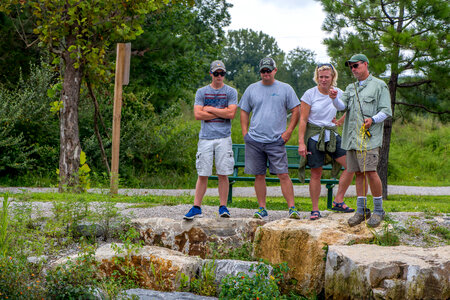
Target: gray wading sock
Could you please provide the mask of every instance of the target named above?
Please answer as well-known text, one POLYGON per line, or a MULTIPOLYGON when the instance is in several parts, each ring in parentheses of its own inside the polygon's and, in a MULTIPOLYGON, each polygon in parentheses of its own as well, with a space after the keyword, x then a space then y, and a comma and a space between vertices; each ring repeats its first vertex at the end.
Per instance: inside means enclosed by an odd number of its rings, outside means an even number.
POLYGON ((378 197, 373 197, 374 207, 374 213, 376 214, 383 215, 384 213, 384 211, 382 205, 382 196, 378 197))
POLYGON ((367 202, 367 198, 365 197, 357 197, 357 208, 356 213, 363 214, 364 214, 364 208, 368 207, 367 206, 366 204, 367 202))

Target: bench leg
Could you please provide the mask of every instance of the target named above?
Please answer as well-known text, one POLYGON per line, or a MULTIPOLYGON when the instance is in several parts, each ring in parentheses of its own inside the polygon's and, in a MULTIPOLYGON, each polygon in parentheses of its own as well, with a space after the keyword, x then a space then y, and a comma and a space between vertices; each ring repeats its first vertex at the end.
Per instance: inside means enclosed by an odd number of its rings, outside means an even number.
POLYGON ((230 181, 229 184, 229 191, 228 195, 227 204, 228 205, 232 204, 232 196, 233 198, 232 192, 233 184, 236 182, 234 181, 230 181))
POLYGON ((327 209, 331 210, 332 206, 333 196, 333 190, 334 184, 326 184, 326 188, 328 189, 327 194, 327 209))

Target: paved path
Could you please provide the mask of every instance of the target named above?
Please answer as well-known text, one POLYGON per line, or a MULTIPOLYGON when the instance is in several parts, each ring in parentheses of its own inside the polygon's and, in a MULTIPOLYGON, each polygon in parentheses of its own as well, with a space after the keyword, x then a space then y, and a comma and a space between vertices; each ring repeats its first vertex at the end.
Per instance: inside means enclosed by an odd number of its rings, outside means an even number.
MULTIPOLYGON (((388 191, 389 195, 441 195, 450 196, 450 186, 436 187, 401 186, 388 185, 388 191)), ((119 194, 132 195, 154 195, 177 196, 181 196, 186 195, 190 196, 194 195, 195 191, 194 189, 119 189, 119 194)), ((57 192, 57 188, 36 188, 16 187, 0 188, 0 193, 8 191, 12 193, 29 192, 35 193, 42 192, 57 192)), ((256 197, 255 192, 253 187, 233 187, 233 196, 240 197, 256 197)), ((294 195, 300 197, 308 197, 309 195, 308 185, 294 185, 294 195)), ((269 186, 267 190, 267 196, 272 197, 282 196, 280 186, 269 186)), ((356 196, 355 186, 353 185, 347 190, 346 197, 351 197, 356 196)), ((209 196, 218 196, 218 192, 217 188, 209 188, 205 194, 209 196)), ((98 193, 107 193, 110 191, 106 189, 90 189, 89 192, 98 193)), ((326 196, 327 190, 322 184, 321 196, 326 196)), ((337 186, 333 190, 335 194, 337 190, 337 186)))

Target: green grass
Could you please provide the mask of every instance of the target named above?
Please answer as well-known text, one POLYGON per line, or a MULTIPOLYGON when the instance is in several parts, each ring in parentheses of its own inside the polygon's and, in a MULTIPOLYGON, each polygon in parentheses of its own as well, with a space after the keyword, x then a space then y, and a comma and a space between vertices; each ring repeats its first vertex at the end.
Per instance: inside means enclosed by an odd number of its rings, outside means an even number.
MULTIPOLYGON (((33 201, 68 201, 91 202, 110 202, 135 203, 138 208, 150 207, 162 205, 166 205, 170 206, 182 204, 192 205, 194 197, 189 195, 183 196, 155 196, 151 195, 145 196, 133 196, 119 195, 111 196, 107 194, 85 193, 81 194, 59 193, 27 193, 14 195, 18 200, 33 201)), ((384 209, 389 212, 418 212, 441 213, 450 213, 448 196, 426 196, 404 195, 393 195, 383 202, 384 209)), ((253 197, 234 197, 230 207, 240 208, 257 209, 257 200, 253 197)), ((286 200, 282 197, 267 197, 267 208, 270 210, 287 210, 286 200)), ((302 211, 311 211, 311 201, 309 197, 295 197, 296 207, 302 211)), ((218 206, 219 202, 218 197, 214 197, 206 196, 203 201, 203 205, 218 206)), ((344 198, 347 204, 352 207, 356 207, 356 197, 344 198)), ((319 210, 326 210, 326 197, 321 197, 319 203, 319 210)), ((373 204, 371 195, 368 198, 368 207, 372 208, 373 204)))

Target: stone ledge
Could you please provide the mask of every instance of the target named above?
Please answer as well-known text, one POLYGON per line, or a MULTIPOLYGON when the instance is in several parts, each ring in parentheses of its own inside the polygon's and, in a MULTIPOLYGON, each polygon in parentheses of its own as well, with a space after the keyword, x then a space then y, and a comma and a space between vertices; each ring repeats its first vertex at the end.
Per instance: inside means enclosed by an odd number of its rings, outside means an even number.
POLYGON ((372 294, 375 299, 450 299, 450 246, 431 248, 422 248, 402 246, 388 247, 361 244, 349 246, 330 246, 328 252, 325 273, 325 293, 327 299, 360 299, 372 294))

